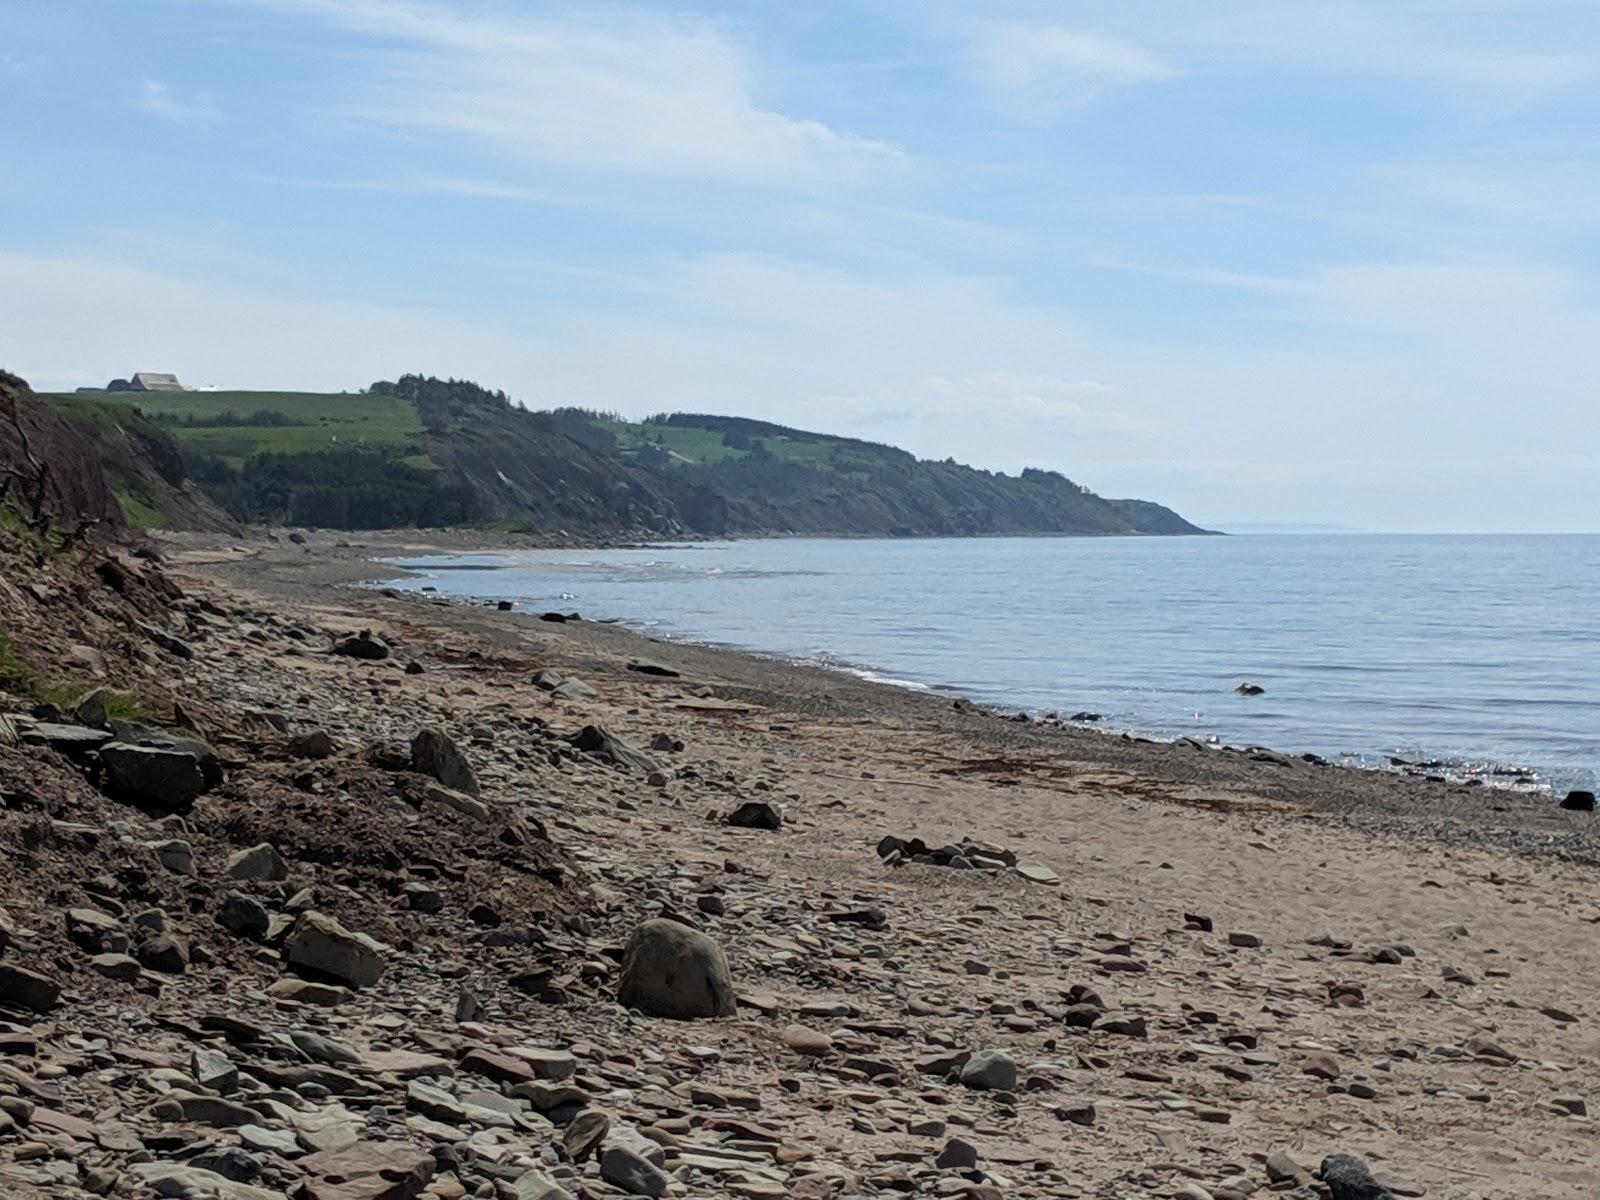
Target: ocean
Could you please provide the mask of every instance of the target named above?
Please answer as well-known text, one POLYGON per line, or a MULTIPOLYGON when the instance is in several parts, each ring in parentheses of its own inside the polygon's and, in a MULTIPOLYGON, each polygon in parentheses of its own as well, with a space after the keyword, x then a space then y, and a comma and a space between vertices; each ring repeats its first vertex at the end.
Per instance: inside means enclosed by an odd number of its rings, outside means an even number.
POLYGON ((1262 536, 1198 538, 777 539, 658 546, 641 549, 438 556, 399 563, 419 573, 393 585, 485 600, 511 599, 528 611, 577 610, 589 619, 615 619, 653 634, 764 652, 1038 715, 1099 714, 1098 727, 1166 738, 1185 736, 1316 754, 1341 762, 1525 787, 1592 788, 1600 776, 1600 536, 1262 536), (1245 681, 1264 689, 1254 697, 1235 691, 1245 681))

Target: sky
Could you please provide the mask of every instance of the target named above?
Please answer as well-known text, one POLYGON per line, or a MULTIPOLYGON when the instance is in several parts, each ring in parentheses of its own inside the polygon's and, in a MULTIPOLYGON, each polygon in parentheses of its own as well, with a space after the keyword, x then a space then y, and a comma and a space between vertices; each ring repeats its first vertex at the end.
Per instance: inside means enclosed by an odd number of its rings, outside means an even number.
POLYGON ((410 371, 475 379, 535 408, 577 404, 636 417, 671 410, 732 413, 871 439, 998 470, 1054 468, 1106 495, 1155 498, 1202 522, 1308 522, 1404 531, 1600 531, 1600 8, 1591 0, 896 0, 613 4, 470 0, 0 0, 0 362, 45 391, 156 369, 227 388, 341 391, 410 371))

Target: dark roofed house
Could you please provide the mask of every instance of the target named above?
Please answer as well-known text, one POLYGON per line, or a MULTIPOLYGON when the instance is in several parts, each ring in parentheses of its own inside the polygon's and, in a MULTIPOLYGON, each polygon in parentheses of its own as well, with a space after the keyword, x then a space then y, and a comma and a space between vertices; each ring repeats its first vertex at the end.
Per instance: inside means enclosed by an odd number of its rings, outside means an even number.
POLYGON ((180 392, 185 390, 174 373, 140 372, 132 376, 130 390, 149 392, 180 392))

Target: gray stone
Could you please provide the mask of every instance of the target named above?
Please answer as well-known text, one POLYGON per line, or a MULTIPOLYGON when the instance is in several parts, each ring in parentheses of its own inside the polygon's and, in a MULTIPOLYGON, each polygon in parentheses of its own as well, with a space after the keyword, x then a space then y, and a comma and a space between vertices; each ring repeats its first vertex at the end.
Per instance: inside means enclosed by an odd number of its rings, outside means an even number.
POLYGON ((1320 1177, 1331 1193, 1332 1200, 1392 1200, 1392 1194, 1375 1180, 1364 1162, 1352 1155, 1340 1153, 1325 1158, 1321 1164, 1320 1177))
POLYGON ((105 767, 109 786, 114 795, 168 811, 184 808, 210 786, 198 755, 177 746, 146 746, 114 741, 101 747, 99 753, 100 762, 105 767))
POLYGON ((331 650, 333 655, 369 661, 382 661, 390 656, 390 648, 383 640, 367 631, 350 635, 336 641, 331 650))
POLYGON ((681 1019, 734 1015, 737 1007, 728 964, 721 947, 709 936, 670 919, 656 919, 645 922, 635 930, 626 947, 618 1002, 651 1015, 681 1019))
POLYGON ((266 843, 262 843, 236 852, 228 858, 225 867, 226 874, 232 879, 247 880, 284 881, 288 878, 289 870, 288 865, 274 847, 266 843))
POLYGON ((348 930, 333 918, 314 911, 301 913, 284 943, 285 956, 291 964, 355 987, 371 986, 379 981, 385 970, 385 947, 366 935, 348 930))
POLYGON ((413 739, 410 750, 412 770, 436 780, 447 787, 474 797, 479 797, 480 789, 474 772, 460 748, 445 732, 435 728, 422 729, 413 739))
POLYGON ((960 1076, 962 1083, 972 1089, 1010 1091, 1015 1089, 1018 1077, 1016 1065, 1012 1058, 1003 1051, 994 1049, 976 1051, 961 1069, 960 1076))
POLYGON ((659 1198, 667 1189, 671 1182, 664 1172, 633 1151, 619 1146, 607 1147, 601 1156, 601 1177, 607 1182, 622 1189, 627 1195, 659 1198))
POLYGON ((253 940, 258 940, 266 935, 270 922, 269 913, 263 905, 252 897, 238 891, 230 891, 225 895, 217 916, 217 922, 232 933, 253 940))

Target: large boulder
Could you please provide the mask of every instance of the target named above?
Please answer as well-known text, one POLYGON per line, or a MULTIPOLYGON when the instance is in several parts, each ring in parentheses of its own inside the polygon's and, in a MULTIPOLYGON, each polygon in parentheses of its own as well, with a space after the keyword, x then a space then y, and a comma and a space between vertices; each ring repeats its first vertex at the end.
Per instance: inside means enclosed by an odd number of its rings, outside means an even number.
POLYGON ((464 754, 453 740, 441 730, 430 728, 419 731, 411 743, 411 766, 414 771, 432 777, 449 788, 473 797, 479 796, 480 788, 474 772, 464 754))
POLYGON ((57 1005, 60 995, 60 987, 50 978, 28 969, 0 962, 0 1004, 40 1013, 48 1012, 57 1005))
POLYGON ((189 748, 177 745, 145 745, 111 741, 100 748, 99 759, 106 772, 108 790, 118 797, 166 811, 173 811, 187 807, 211 785, 200 757, 189 748))
POLYGON ((377 983, 386 968, 385 947, 367 935, 348 930, 336 920, 319 912, 309 911, 301 914, 285 940, 284 951, 287 959, 292 965, 355 987, 366 987, 377 983))
POLYGON ((970 1088, 981 1090, 1012 1091, 1017 1087, 1018 1073, 1014 1060, 1002 1050, 989 1049, 975 1052, 960 1069, 960 1080, 970 1088))
POLYGON ((384 641, 367 630, 337 640, 330 651, 333 655, 368 661, 382 661, 390 656, 390 648, 384 641))
POLYGON ((423 1192, 435 1173, 436 1162, 432 1154, 409 1142, 391 1141, 359 1141, 346 1146, 322 1151, 300 1160, 298 1165, 305 1173, 304 1200, 412 1200, 423 1192))
POLYGON ((594 755, 623 769, 647 774, 659 770, 659 764, 654 758, 601 727, 588 725, 568 739, 577 750, 594 755))
POLYGON ((729 967, 723 950, 711 937, 680 923, 665 918, 643 922, 634 932, 626 946, 618 1000, 624 1005, 658 1017, 689 1019, 734 1015, 737 1007, 729 967))

